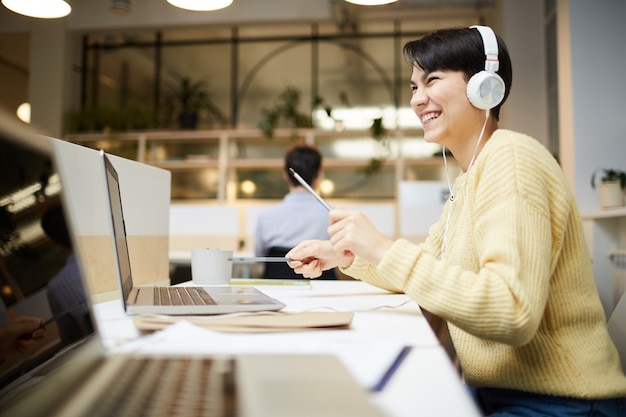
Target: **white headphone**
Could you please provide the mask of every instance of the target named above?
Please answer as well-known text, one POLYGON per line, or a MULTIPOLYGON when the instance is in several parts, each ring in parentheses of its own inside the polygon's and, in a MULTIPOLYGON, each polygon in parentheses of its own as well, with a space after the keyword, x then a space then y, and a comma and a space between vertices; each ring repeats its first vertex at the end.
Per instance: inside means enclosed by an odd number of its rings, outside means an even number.
POLYGON ((501 77, 495 72, 499 69, 498 50, 497 38, 492 29, 486 26, 471 26, 470 27, 478 30, 482 37, 485 53, 485 69, 472 76, 469 81, 467 87, 467 96, 472 105, 479 109, 488 110, 494 108, 503 101, 505 90, 505 84, 501 77))

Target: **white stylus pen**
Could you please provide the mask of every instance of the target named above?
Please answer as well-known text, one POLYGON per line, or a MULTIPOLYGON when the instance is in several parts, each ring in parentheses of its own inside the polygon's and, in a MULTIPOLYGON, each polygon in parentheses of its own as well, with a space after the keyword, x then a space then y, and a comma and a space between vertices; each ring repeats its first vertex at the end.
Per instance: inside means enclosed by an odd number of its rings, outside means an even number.
POLYGON ((228 260, 234 262, 238 263, 261 262, 288 262, 292 259, 285 257, 229 257, 228 260))
POLYGON ((293 168, 289 168, 289 170, 296 180, 311 194, 315 197, 317 201, 321 204, 329 211, 332 209, 304 180, 300 176, 293 168))

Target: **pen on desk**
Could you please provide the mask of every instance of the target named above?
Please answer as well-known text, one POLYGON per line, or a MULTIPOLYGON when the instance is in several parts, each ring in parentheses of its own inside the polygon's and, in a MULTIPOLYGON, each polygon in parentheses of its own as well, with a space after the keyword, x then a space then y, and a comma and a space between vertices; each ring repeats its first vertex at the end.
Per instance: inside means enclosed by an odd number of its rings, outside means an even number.
POLYGON ((382 391, 395 372, 397 371, 404 360, 408 355, 412 349, 412 346, 407 345, 402 348, 397 356, 394 360, 391 365, 383 375, 379 382, 372 388, 372 391, 377 392, 382 391))
POLYGON ((289 168, 289 170, 296 180, 311 194, 315 197, 317 201, 321 204, 329 211, 332 209, 315 191, 311 188, 307 182, 303 180, 301 176, 297 173, 295 171, 293 168, 289 168))
POLYGON ((227 260, 234 262, 240 263, 251 262, 288 262, 292 259, 285 257, 231 257, 227 260))

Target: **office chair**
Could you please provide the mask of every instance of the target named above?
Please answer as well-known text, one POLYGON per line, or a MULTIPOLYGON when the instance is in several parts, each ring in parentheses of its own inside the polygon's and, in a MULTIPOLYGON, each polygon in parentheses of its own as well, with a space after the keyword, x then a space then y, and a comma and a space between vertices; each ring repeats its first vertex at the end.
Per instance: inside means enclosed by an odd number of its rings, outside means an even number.
MULTIPOLYGON (((270 279, 306 279, 300 274, 295 273, 293 269, 288 266, 287 263, 279 262, 267 262, 265 266, 263 278, 270 279)), ((281 247, 270 247, 267 256, 272 257, 284 257, 291 248, 281 247)), ((337 278, 334 269, 324 271, 320 277, 315 279, 336 280, 337 278)))

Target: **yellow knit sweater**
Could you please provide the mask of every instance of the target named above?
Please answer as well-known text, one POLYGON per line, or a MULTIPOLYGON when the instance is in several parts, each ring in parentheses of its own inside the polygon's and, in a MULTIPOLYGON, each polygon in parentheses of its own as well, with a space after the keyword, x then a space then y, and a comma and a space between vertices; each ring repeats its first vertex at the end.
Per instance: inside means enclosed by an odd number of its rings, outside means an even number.
POLYGON ((430 230, 428 239, 420 246, 404 240, 397 240, 377 268, 357 259, 345 272, 354 277, 391 291, 405 292, 422 307, 448 321, 450 332, 468 385, 515 389, 552 395, 582 398, 626 397, 626 378, 621 370, 618 354, 607 332, 605 316, 598 295, 576 203, 558 164, 541 144, 529 137, 508 130, 497 130, 486 144, 469 171, 456 179, 453 191, 456 198, 454 203, 447 203, 440 219, 430 230), (450 209, 451 215, 445 253, 441 259, 441 248, 447 213, 450 209))

